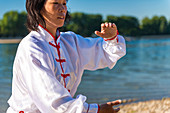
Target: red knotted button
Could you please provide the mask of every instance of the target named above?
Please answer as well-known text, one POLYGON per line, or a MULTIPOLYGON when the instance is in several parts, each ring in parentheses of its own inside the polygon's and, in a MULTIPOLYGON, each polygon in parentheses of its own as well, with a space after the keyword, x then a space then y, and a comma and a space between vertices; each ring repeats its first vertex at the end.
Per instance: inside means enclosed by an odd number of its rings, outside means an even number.
POLYGON ((71 75, 69 74, 62 74, 60 75, 64 78, 66 78, 71 75))
POLYGON ((64 59, 54 59, 58 62, 61 62, 62 63, 67 61, 64 59))
POLYGON ((20 111, 19 113, 24 113, 24 111, 20 111))
POLYGON ((49 43, 50 45, 56 48, 60 48, 60 47, 59 43, 58 45, 55 45, 50 42, 49 43))

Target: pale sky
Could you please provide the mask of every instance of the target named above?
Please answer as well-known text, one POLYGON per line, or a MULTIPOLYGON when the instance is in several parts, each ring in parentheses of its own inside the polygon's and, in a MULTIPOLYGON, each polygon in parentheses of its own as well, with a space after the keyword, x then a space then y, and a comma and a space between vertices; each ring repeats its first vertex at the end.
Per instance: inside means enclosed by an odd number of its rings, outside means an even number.
MULTIPOLYGON (((148 17, 153 17, 154 15, 161 16, 165 16, 169 21, 170 19, 170 0, 69 0, 68 5, 69 8, 68 8, 71 13, 76 12, 83 12, 91 14, 99 14, 103 15, 104 19, 107 15, 112 15, 119 16, 124 15, 137 17, 140 20, 147 16, 148 17)), ((0 19, 2 19, 4 13, 5 13, 8 11, 15 10, 20 12, 21 11, 25 11, 25 1, 27 0, 1 0, 0 5, 0 19)))

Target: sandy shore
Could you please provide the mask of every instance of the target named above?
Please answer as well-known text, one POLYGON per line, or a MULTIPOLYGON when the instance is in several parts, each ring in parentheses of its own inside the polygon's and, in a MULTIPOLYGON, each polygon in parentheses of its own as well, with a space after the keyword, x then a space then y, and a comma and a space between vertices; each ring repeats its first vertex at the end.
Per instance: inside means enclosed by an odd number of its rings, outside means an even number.
MULTIPOLYGON (((147 38, 145 39, 149 38, 147 39, 153 39, 166 38, 170 38, 170 35, 153 35, 147 36, 149 35, 145 36, 141 36, 140 38, 145 38, 143 39, 147 38)), ((7 44, 14 43, 18 43, 22 40, 20 39, 0 39, 0 44, 7 44)), ((137 39, 134 37, 125 37, 127 36, 123 37, 127 40, 125 41, 131 41, 133 39, 137 39)), ((138 36, 137 40, 139 38, 138 36)))
POLYGON ((20 39, 0 39, 0 44, 5 44, 18 43, 22 40, 20 39))
POLYGON ((141 38, 147 38, 152 39, 150 38, 155 39, 166 38, 170 38, 170 35, 149 35, 151 36, 148 35, 146 36, 141 36, 141 38))
POLYGON ((119 106, 121 109, 119 113, 170 113, 170 98, 165 98, 161 100, 153 100, 141 102, 128 104, 127 105, 119 106))

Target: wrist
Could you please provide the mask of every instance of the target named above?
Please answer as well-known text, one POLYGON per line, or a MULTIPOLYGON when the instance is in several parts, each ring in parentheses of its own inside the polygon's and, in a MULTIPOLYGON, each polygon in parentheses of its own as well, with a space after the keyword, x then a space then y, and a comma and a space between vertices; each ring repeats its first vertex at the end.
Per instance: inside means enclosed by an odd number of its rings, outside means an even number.
POLYGON ((119 35, 119 33, 117 29, 117 34, 115 36, 107 38, 104 38, 105 41, 112 40, 116 39, 117 37, 117 43, 118 41, 117 35, 119 35))
POLYGON ((117 36, 116 34, 116 36, 109 38, 104 38, 105 41, 112 40, 114 40, 117 36))

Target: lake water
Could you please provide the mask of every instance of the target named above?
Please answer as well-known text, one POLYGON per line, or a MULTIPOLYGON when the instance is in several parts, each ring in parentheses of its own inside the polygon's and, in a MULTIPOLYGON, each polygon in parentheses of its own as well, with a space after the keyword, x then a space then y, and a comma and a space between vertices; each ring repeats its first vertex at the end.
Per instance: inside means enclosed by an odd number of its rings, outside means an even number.
MULTIPOLYGON (((170 97, 170 38, 165 38, 167 39, 161 38, 163 39, 145 39, 135 40, 127 43, 127 55, 118 61, 117 65, 111 70, 107 68, 105 69, 94 71, 85 71, 82 81, 78 89, 77 94, 82 94, 88 96, 87 102, 92 103, 102 103, 113 100, 118 99, 131 99, 135 98, 139 101, 154 99, 160 99, 166 97, 170 97)), ((18 44, 0 44, 0 113, 5 112, 8 106, 7 101, 11 93, 12 66, 14 58, 18 44)))

